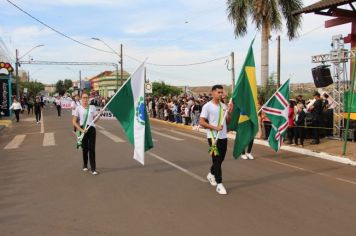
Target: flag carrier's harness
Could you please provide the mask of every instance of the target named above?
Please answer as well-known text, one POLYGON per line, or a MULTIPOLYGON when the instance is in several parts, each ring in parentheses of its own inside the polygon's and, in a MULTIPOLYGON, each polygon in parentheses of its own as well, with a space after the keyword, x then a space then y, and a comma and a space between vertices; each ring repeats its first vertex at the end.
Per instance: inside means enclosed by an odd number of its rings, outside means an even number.
MULTIPOLYGON (((212 144, 210 148, 209 149, 209 154, 213 157, 214 157, 220 154, 219 153, 217 146, 217 143, 219 136, 221 132, 220 129, 217 133, 216 137, 214 138, 213 132, 214 131, 210 130, 211 134, 212 144)), ((221 102, 219 102, 219 119, 218 126, 223 125, 226 119, 228 113, 228 109, 227 108, 223 116, 222 121, 221 120, 222 108, 221 102), (221 121, 221 125, 220 122, 220 120, 221 121)), ((229 104, 232 102, 232 99, 230 99, 229 104)))

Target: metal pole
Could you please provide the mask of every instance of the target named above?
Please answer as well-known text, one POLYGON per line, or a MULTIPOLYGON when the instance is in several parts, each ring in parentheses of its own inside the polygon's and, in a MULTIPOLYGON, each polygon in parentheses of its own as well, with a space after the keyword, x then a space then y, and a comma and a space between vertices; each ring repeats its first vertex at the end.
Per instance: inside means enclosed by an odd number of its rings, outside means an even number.
POLYGON ((28 79, 27 77, 29 83, 30 81, 30 72, 28 70, 28 79))
POLYGON ((234 52, 231 52, 231 68, 232 84, 232 88, 231 93, 232 95, 234 90, 235 84, 235 72, 234 57, 234 52))
POLYGON ((16 83, 16 96, 18 100, 19 98, 19 93, 20 95, 19 88, 19 77, 18 72, 19 62, 18 53, 18 49, 16 49, 16 60, 15 67, 16 83))
POLYGON ((347 154, 346 153, 348 137, 349 124, 350 122, 351 111, 354 95, 355 76, 356 64, 356 55, 354 58, 354 62, 352 71, 352 75, 351 80, 352 78, 351 84, 351 88, 350 86, 349 92, 348 105, 347 103, 348 109, 348 116, 346 124, 346 129, 344 132, 344 140, 343 151, 343 155, 347 154))
MULTIPOLYGON (((118 91, 118 87, 119 73, 118 64, 116 64, 116 91, 118 91)), ((122 86, 122 83, 121 84, 122 86)))
POLYGON ((147 79, 146 66, 144 69, 144 79, 145 83, 147 83, 147 79))
POLYGON ((79 70, 79 96, 81 96, 81 88, 82 90, 81 83, 81 70, 79 70))
POLYGON ((123 46, 121 43, 120 48, 120 59, 121 73, 121 85, 123 85, 123 46))
POLYGON ((277 49, 277 85, 279 89, 280 86, 280 79, 281 67, 280 52, 280 36, 278 36, 277 39, 278 44, 277 49))

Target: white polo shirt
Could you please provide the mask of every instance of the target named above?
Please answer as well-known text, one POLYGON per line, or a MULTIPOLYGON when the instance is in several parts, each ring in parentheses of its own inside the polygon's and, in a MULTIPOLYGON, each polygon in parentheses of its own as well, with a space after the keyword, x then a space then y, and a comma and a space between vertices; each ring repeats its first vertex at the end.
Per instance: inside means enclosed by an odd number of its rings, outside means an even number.
MULTIPOLYGON (((75 113, 74 111, 74 116, 79 118, 80 126, 83 126, 85 121, 86 115, 86 109, 82 105, 78 105, 76 108, 75 113)), ((87 121, 87 125, 89 125, 95 118, 97 114, 96 109, 96 107, 92 105, 89 105, 89 113, 87 121)), ((94 123, 90 125, 94 127, 95 127, 95 125, 94 123)))
MULTIPOLYGON (((202 111, 200 115, 201 118, 207 119, 209 124, 214 126, 218 126, 220 111, 220 106, 210 101, 203 106, 202 111)), ((227 132, 226 119, 223 124, 223 128, 220 132, 219 137, 219 139, 223 139, 227 138, 227 132)), ((221 103, 223 110, 223 115, 227 109, 227 107, 225 104, 221 103)), ((211 132, 208 128, 207 131, 207 139, 212 138, 211 136, 211 132)), ((216 137, 217 133, 217 131, 212 131, 215 137, 216 137)))
POLYGON ((80 102, 78 101, 73 100, 71 103, 72 113, 73 117, 75 114, 76 107, 80 105, 80 102))

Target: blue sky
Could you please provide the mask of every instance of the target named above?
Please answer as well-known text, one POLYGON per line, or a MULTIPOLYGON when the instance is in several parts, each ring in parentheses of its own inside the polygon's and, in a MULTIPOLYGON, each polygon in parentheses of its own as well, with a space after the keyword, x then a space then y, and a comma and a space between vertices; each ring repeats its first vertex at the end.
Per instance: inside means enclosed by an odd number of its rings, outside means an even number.
MULTIPOLYGON (((46 23, 64 33, 80 41, 105 50, 108 49, 101 43, 90 38, 95 37, 100 38, 119 52, 121 42, 124 46, 124 54, 142 60, 148 57, 148 62, 160 64, 181 64, 192 63, 227 56, 234 50, 235 54, 236 77, 239 74, 248 46, 256 31, 254 26, 250 24, 248 33, 245 37, 235 39, 233 32, 233 27, 227 18, 226 9, 226 0, 153 0, 149 1, 139 0, 19 0, 11 0, 16 4, 46 23)), ((5 0, 1 0, 1 13, 0 37, 14 56, 15 48, 19 49, 21 55, 40 43, 46 45, 32 51, 25 59, 29 56, 36 60, 65 61, 96 61, 114 62, 119 59, 116 55, 99 52, 75 43, 46 28, 16 9, 5 0)), ((323 22, 328 18, 311 14, 303 16, 303 25, 300 31, 301 37, 292 41, 288 41, 284 32, 280 32, 282 40, 282 81, 291 76, 292 82, 312 82, 311 68, 316 65, 311 64, 311 55, 330 52, 331 37, 336 34, 348 34, 351 28, 350 24, 328 29, 323 29, 323 22)), ((164 81, 169 84, 194 86, 201 85, 211 85, 216 83, 231 84, 230 72, 226 70, 225 60, 220 60, 212 63, 187 67, 163 67, 147 65, 148 78, 152 81, 164 81)), ((110 67, 76 66, 38 66, 22 65, 23 69, 29 71, 32 78, 45 83, 54 83, 59 79, 77 79, 80 69, 84 77, 90 77, 104 70, 112 70, 110 67)), ((270 51, 270 72, 276 71, 276 38, 278 33, 272 32, 270 51)), ((260 80, 260 35, 258 31, 254 48, 258 83, 260 80)), ((125 56, 124 61, 124 69, 132 73, 139 63, 125 56)), ((308 5, 316 0, 305 0, 303 4, 308 5)))

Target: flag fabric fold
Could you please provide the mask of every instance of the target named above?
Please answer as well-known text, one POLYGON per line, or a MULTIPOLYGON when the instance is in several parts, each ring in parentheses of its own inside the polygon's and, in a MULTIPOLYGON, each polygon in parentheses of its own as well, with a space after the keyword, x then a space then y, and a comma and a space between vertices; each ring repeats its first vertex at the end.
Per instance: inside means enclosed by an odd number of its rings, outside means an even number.
POLYGON ((270 147, 276 151, 278 151, 282 145, 288 128, 288 121, 289 99, 289 78, 277 91, 263 107, 262 110, 265 112, 266 116, 270 119, 272 127, 268 140, 270 147))
POLYGON ((144 165, 144 152, 147 151, 153 147, 149 118, 146 110, 145 101, 144 84, 145 86, 144 73, 144 62, 125 83, 121 89, 114 95, 107 107, 113 114, 120 123, 129 141, 134 147, 134 159, 144 165))
POLYGON ((233 150, 233 154, 234 158, 238 158, 246 148, 249 144, 255 137, 258 131, 257 103, 257 88, 256 77, 255 64, 253 50, 253 40, 249 48, 245 61, 243 65, 238 79, 232 95, 232 102, 234 103, 234 107, 231 113, 231 120, 229 125, 229 129, 236 131, 236 135, 235 142, 233 150))

